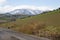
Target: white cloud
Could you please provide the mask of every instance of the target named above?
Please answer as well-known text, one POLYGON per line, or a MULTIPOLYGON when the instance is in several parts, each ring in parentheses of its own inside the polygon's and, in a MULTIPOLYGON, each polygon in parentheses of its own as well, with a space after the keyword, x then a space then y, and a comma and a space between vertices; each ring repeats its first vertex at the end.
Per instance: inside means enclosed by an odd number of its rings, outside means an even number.
POLYGON ((0 0, 0 5, 1 5, 7 1, 8 0, 0 0))
POLYGON ((27 5, 22 5, 18 6, 20 5, 16 6, 7 5, 3 7, 0 7, 0 12, 6 12, 11 11, 17 9, 27 9, 38 10, 46 11, 47 10, 53 10, 53 8, 46 6, 40 6, 40 7, 27 5))
POLYGON ((13 8, 13 7, 8 5, 7 6, 1 7, 0 6, 0 10, 1 14, 3 12, 8 12, 14 9, 13 8))
POLYGON ((53 8, 52 7, 44 6, 38 6, 40 7, 36 6, 34 6, 30 5, 32 6, 28 5, 23 5, 19 6, 16 6, 15 9, 28 9, 39 10, 45 11, 46 10, 53 10, 53 8))
POLYGON ((37 8, 41 10, 43 11, 52 10, 54 9, 54 8, 46 6, 41 6, 37 8))
POLYGON ((34 10, 38 8, 35 6, 30 5, 32 6, 29 5, 20 5, 22 6, 17 6, 14 8, 19 9, 33 9, 34 10))

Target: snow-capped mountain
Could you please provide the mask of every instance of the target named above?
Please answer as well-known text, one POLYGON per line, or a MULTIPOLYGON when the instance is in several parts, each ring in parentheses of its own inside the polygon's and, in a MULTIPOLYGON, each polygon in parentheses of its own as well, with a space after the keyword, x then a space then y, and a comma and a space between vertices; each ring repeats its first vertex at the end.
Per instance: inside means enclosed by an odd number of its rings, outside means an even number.
POLYGON ((34 15, 42 13, 42 11, 41 10, 37 10, 25 9, 18 9, 14 10, 8 13, 12 14, 16 14, 27 15, 34 15))
POLYGON ((40 10, 36 10, 28 9, 17 9, 9 12, 3 13, 5 14, 0 14, 0 17, 2 18, 6 17, 4 18, 23 18, 33 16, 41 13, 44 12, 40 10))

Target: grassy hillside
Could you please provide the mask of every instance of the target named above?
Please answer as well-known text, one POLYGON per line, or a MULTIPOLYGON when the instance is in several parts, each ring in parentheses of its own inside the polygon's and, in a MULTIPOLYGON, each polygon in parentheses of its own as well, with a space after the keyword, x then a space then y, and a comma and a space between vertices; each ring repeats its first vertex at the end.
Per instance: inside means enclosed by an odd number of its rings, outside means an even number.
POLYGON ((6 23, 0 25, 2 27, 8 28, 16 31, 21 32, 28 34, 37 35, 37 36, 46 37, 50 38, 54 40, 60 40, 60 9, 57 9, 57 10, 46 12, 43 13, 36 16, 33 16, 28 18, 22 19, 18 19, 14 22, 10 22, 6 23))

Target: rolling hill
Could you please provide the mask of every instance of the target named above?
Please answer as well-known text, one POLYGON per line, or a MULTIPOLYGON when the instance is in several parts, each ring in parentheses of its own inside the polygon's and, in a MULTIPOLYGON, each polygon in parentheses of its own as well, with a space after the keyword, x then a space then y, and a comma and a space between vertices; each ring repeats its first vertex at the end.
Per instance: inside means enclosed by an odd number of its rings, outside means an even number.
POLYGON ((11 29, 16 31, 21 32, 28 34, 37 35, 38 36, 50 38, 54 40, 59 40, 60 38, 60 9, 56 9, 56 10, 45 12, 41 14, 34 16, 28 17, 24 19, 18 19, 14 22, 10 22, 2 24, 0 26, 6 28, 11 29))
POLYGON ((4 13, 0 13, 0 20, 4 20, 5 22, 5 20, 9 21, 13 20, 14 22, 14 18, 16 21, 17 18, 21 18, 20 19, 32 16, 42 13, 44 11, 38 10, 26 9, 17 9, 13 10, 9 12, 4 13))

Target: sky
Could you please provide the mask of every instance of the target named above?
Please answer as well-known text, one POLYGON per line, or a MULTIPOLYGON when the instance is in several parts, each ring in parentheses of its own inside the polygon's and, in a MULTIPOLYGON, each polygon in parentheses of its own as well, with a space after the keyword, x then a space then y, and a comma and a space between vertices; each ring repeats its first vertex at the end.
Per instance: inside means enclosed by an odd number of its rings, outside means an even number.
POLYGON ((50 10, 56 9, 60 7, 60 0, 0 0, 0 12, 6 12, 11 11, 17 9, 21 9, 26 8, 24 9, 28 8, 26 9, 39 10, 43 10, 41 11, 50 10))

